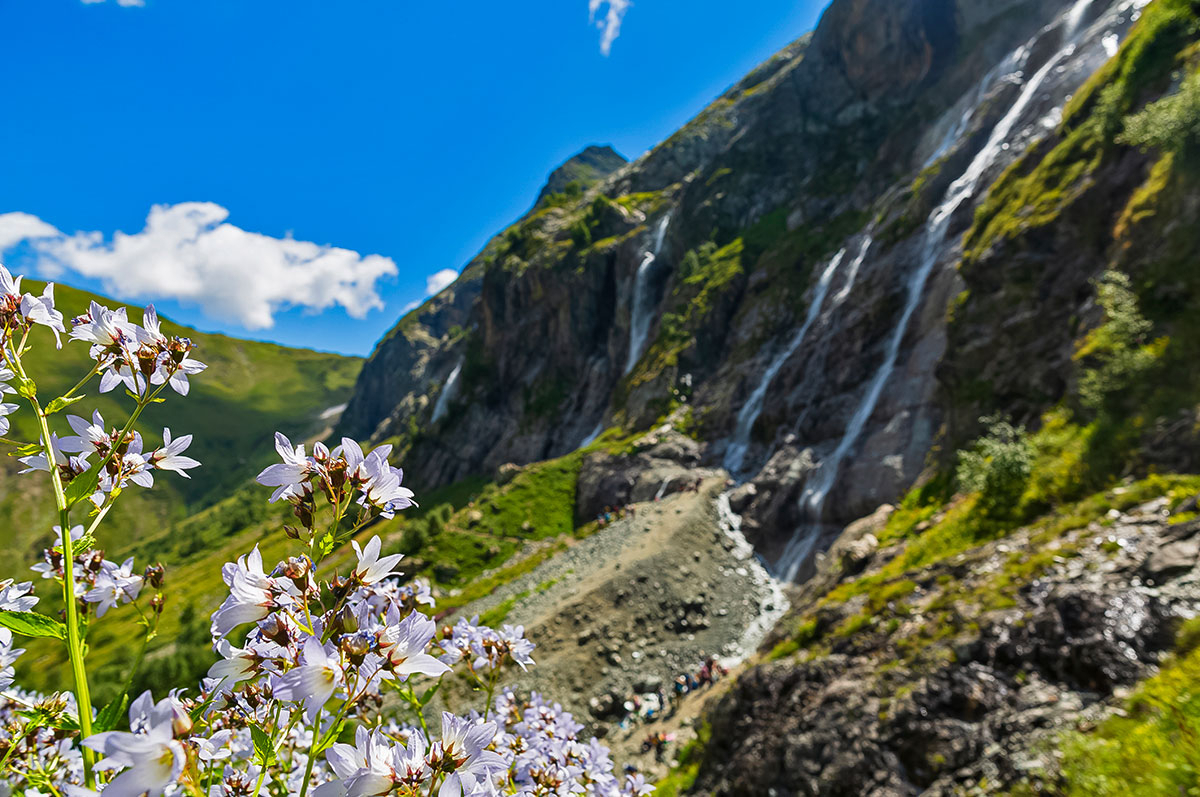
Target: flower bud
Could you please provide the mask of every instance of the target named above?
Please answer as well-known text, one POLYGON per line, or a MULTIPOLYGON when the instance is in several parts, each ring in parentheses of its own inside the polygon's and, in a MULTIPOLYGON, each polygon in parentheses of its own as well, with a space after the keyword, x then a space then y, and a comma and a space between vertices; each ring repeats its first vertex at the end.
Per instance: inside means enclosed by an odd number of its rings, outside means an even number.
POLYGON ((290 539, 297 540, 302 539, 299 530, 292 526, 288 525, 284 525, 283 530, 286 536, 290 539))
POLYGON ((150 584, 152 588, 160 589, 164 583, 165 567, 160 563, 155 565, 148 565, 145 569, 143 577, 146 583, 150 584))
POLYGON ((365 636, 358 634, 346 634, 341 638, 340 647, 356 664, 361 662, 371 648, 371 643, 365 636))
POLYGON ((172 706, 172 729, 175 737, 178 738, 188 734, 194 725, 189 714, 180 704, 174 703, 172 706))
POLYGON ((258 626, 264 637, 278 645, 285 647, 290 643, 290 634, 286 624, 282 621, 278 615, 273 614, 259 622, 258 626))
POLYGON ((344 606, 339 615, 338 622, 345 633, 355 633, 359 628, 359 620, 351 606, 344 606))
POLYGON ((150 601, 150 606, 157 616, 161 614, 165 604, 165 598, 163 593, 156 593, 150 601))

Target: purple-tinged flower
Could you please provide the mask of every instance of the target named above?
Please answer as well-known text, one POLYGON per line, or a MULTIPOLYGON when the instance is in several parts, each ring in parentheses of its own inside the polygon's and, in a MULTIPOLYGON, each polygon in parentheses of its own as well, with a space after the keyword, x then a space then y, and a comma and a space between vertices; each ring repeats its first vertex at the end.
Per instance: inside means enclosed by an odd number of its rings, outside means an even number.
POLYGON ((102 456, 106 455, 113 441, 111 435, 106 431, 103 418, 98 410, 93 412, 91 423, 78 416, 67 414, 67 421, 76 435, 60 438, 59 445, 62 451, 71 453, 92 452, 98 453, 102 456))
POLYGON ((496 753, 486 749, 496 737, 497 728, 494 722, 477 722, 471 719, 458 717, 448 712, 442 712, 442 737, 431 749, 427 758, 430 767, 447 773, 438 793, 440 797, 460 797, 474 793, 481 784, 488 782, 493 774, 505 768, 504 760, 496 753))
POLYGON ((389 466, 387 459, 392 447, 384 444, 367 455, 357 470, 365 478, 359 503, 365 506, 372 506, 381 510, 381 516, 389 519, 394 517, 395 512, 417 504, 412 500, 414 493, 410 490, 402 486, 403 470, 389 466))
POLYGON ((149 466, 155 469, 174 471, 186 478, 191 478, 185 471, 202 465, 199 461, 181 454, 190 446, 193 438, 191 434, 173 439, 169 428, 163 428, 163 447, 152 452, 148 458, 149 466))
POLYGON ((436 631, 436 623, 421 613, 413 611, 398 624, 385 627, 379 634, 379 642, 381 650, 387 658, 396 676, 407 677, 416 674, 438 677, 449 671, 450 667, 427 653, 426 650, 436 631))
POLYGON ((223 580, 230 589, 230 594, 212 616, 212 635, 224 638, 233 628, 245 623, 258 621, 266 617, 276 604, 272 590, 274 585, 263 570, 261 553, 256 545, 252 552, 239 558, 236 563, 226 563, 222 569, 223 580))
POLYGON ((303 704, 307 721, 312 724, 323 707, 332 697, 343 677, 340 665, 332 658, 318 639, 311 637, 304 644, 304 663, 274 679, 273 687, 274 695, 278 698, 303 704))
POLYGON ((157 723, 144 733, 132 733, 113 731, 98 733, 84 740, 84 745, 102 754, 103 758, 94 768, 101 771, 125 768, 104 790, 106 797, 136 797, 144 794, 161 795, 168 786, 176 783, 186 763, 186 753, 182 744, 174 739, 171 720, 157 723))
POLYGON ((103 561, 93 587, 84 596, 85 601, 96 604, 96 616, 101 617, 110 609, 121 603, 129 603, 137 598, 143 585, 143 577, 132 572, 133 558, 129 557, 120 567, 109 561, 103 561))
POLYGON ((393 575, 399 575, 392 568, 403 558, 403 554, 393 554, 380 558, 381 541, 378 536, 373 536, 364 549, 360 549, 357 541, 352 541, 352 545, 358 558, 358 563, 351 576, 364 585, 371 585, 393 575))
POLYGON ((27 612, 32 611, 33 607, 37 604, 39 599, 31 594, 33 587, 32 582, 14 583, 14 579, 6 579, 0 582, 0 610, 6 611, 27 612))
POLYGON ((98 359, 101 353, 98 349, 113 347, 119 348, 135 344, 137 340, 136 327, 127 320, 126 308, 122 307, 114 311, 92 300, 86 313, 74 319, 70 338, 93 344, 92 359, 98 359))
POLYGON ((283 461, 269 466, 259 473, 256 479, 261 485, 278 487, 269 500, 272 502, 291 494, 291 488, 298 488, 313 472, 313 465, 305 455, 303 444, 293 447, 290 440, 281 433, 275 432, 275 446, 283 461))
POLYGON ((47 283, 40 298, 27 293, 23 297, 21 303, 21 311, 28 321, 45 326, 51 329, 55 337, 57 348, 62 349, 62 343, 60 333, 66 332, 62 313, 54 308, 54 283, 47 283))
POLYGON ((622 794, 632 797, 640 797, 651 794, 655 791, 654 787, 646 783, 644 776, 639 773, 635 773, 627 775, 622 790, 622 794))

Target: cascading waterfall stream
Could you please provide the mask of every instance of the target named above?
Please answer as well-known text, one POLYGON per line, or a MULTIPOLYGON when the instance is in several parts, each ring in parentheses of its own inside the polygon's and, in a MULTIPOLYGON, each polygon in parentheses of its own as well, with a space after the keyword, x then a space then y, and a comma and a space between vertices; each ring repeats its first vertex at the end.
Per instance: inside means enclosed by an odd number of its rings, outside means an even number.
MULTIPOLYGON (((843 436, 833 453, 820 463, 817 473, 807 483, 800 500, 800 510, 805 522, 788 543, 775 568, 776 576, 788 581, 793 581, 817 542, 825 501, 837 478, 841 465, 857 442, 894 370, 901 346, 911 320, 922 300, 925 286, 946 241, 953 215, 975 193, 980 180, 1005 149, 1007 140, 1045 81, 1058 66, 1075 51, 1077 44, 1076 30, 1069 28, 1073 19, 1076 26, 1094 0, 1079 0, 1064 17, 1064 45, 1027 82, 1006 115, 995 125, 985 146, 979 151, 961 176, 949 187, 943 200, 933 211, 926 222, 919 263, 908 279, 905 306, 888 340, 884 358, 851 419, 843 436)), ((1026 57, 1033 48, 1024 47, 1026 57)))
POLYGON ((464 361, 461 358, 456 364, 448 377, 446 382, 436 401, 432 418, 432 422, 436 422, 446 415, 449 404, 453 397, 464 361))
POLYGON ((745 562, 745 568, 761 588, 764 599, 760 599, 760 612, 743 633, 738 645, 739 655, 723 658, 722 663, 727 667, 733 667, 742 662, 756 651, 770 631, 788 610, 789 604, 780 582, 774 579, 756 554, 753 547, 741 531, 742 518, 732 510, 728 493, 721 493, 716 502, 719 526, 732 545, 731 551, 735 557, 745 562))
POLYGON ((630 344, 624 375, 631 372, 643 353, 651 324, 654 308, 651 296, 651 284, 652 268, 662 248, 671 217, 668 213, 660 221, 656 231, 653 248, 645 253, 635 275, 633 297, 631 304, 630 344))
MULTIPOLYGON (((771 383, 782 367, 802 344, 816 320, 821 317, 826 295, 845 257, 846 250, 842 249, 831 259, 821 275, 814 289, 805 320, 784 349, 776 355, 764 373, 758 385, 743 405, 738 415, 735 430, 726 450, 723 466, 730 474, 737 475, 741 473, 749 446, 752 430, 763 409, 766 395, 771 383)), ((846 282, 833 299, 832 307, 836 308, 847 298, 853 288, 860 267, 872 243, 869 231, 851 264, 846 282)))

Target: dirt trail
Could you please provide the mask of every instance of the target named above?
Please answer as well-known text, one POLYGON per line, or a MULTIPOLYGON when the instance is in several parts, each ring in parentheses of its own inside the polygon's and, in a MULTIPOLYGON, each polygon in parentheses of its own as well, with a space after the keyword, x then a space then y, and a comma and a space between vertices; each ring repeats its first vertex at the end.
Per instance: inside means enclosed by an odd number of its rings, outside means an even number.
POLYGON ((659 686, 669 696, 675 676, 697 670, 706 657, 715 656, 733 664, 750 653, 757 640, 745 637, 764 613, 773 618, 783 609, 781 597, 765 579, 744 540, 722 523, 717 500, 726 481, 719 475, 705 480, 698 491, 671 495, 658 502, 636 505, 636 515, 619 520, 462 611, 467 615, 509 606, 504 622, 523 626, 537 645, 534 668, 508 682, 520 691, 537 690, 560 701, 613 747, 618 760, 635 760, 649 774, 661 774, 666 768, 653 765, 653 754, 640 755, 641 741, 650 731, 677 732, 681 744, 701 707, 721 686, 697 692, 678 702, 671 718, 654 724, 620 725, 621 705, 636 693, 653 693, 659 686))

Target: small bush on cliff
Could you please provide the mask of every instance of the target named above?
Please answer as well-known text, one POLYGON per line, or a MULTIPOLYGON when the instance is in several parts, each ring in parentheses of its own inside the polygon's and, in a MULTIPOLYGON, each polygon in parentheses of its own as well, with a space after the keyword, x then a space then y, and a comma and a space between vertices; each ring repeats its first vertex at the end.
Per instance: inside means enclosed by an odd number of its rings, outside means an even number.
POLYGON ((1148 105, 1141 111, 1127 118, 1124 131, 1118 138, 1119 142, 1142 148, 1176 152, 1200 148, 1200 73, 1195 73, 1185 78, 1178 91, 1148 105))
POLYGON ((1028 482, 1032 467, 1033 451, 1024 426, 1014 426, 1007 420, 1000 417, 986 417, 981 419, 987 430, 968 450, 960 452, 957 473, 958 483, 963 490, 980 493, 979 506, 986 516, 993 518, 1011 517, 1028 482))
POLYGON ((1109 270, 1097 282, 1097 301, 1104 310, 1106 321, 1086 338, 1076 355, 1077 360, 1091 361, 1091 367, 1086 368, 1081 377, 1079 390, 1081 403, 1087 408, 1096 412, 1119 401, 1124 393, 1136 388, 1161 355, 1158 347, 1148 344, 1152 325, 1140 312, 1137 298, 1131 289, 1129 279, 1125 274, 1109 270))

